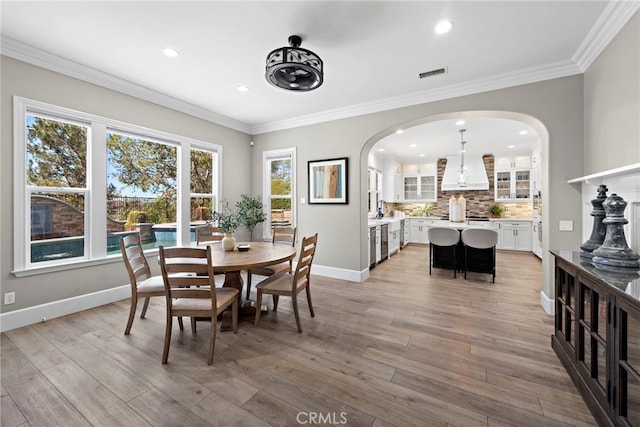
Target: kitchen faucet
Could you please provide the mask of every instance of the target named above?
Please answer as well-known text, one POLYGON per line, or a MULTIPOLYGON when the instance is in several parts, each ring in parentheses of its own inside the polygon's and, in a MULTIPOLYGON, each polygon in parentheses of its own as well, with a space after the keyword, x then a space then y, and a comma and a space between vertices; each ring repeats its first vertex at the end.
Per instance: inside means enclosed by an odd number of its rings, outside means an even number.
POLYGON ((380 200, 378 203, 377 216, 378 219, 380 219, 384 217, 383 209, 385 201, 384 200, 380 200))

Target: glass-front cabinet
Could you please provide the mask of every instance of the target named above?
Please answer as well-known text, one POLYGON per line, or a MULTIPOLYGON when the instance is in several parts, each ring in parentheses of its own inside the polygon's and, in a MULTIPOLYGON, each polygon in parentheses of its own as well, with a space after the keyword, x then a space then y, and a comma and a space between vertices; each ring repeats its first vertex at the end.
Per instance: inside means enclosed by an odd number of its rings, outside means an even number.
POLYGON ((594 417, 598 425, 631 426, 640 426, 640 273, 636 271, 610 271, 594 266, 589 259, 581 258, 579 252, 551 251, 555 258, 555 290, 556 294, 554 332, 552 336, 552 346, 594 417))
POLYGON ((495 157, 495 200, 506 201, 513 200, 518 201, 529 200, 531 197, 531 161, 530 156, 518 156, 514 157, 495 157))
POLYGON ((615 317, 617 321, 616 336, 616 342, 625 344, 617 346, 613 359, 613 375, 617 386, 614 391, 616 406, 614 407, 617 424, 639 426, 640 422, 640 311, 637 306, 621 300, 617 302, 615 317))
POLYGON ((427 164, 403 165, 403 193, 404 201, 414 201, 425 202, 437 200, 437 169, 435 163, 425 163, 427 164))

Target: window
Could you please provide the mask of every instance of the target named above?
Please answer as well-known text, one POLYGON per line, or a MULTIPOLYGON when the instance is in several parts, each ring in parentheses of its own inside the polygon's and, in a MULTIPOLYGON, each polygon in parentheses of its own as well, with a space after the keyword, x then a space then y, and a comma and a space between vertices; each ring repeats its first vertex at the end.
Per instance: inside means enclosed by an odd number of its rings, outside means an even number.
POLYGON ((382 199, 382 172, 374 168, 369 167, 367 171, 368 189, 368 211, 371 213, 377 213, 378 204, 382 199))
POLYGON ((294 196, 295 192, 295 148, 290 148, 281 150, 267 151, 263 152, 263 166, 264 170, 263 187, 264 200, 266 205, 267 219, 263 229, 263 235, 265 239, 271 239, 271 228, 274 226, 296 226, 295 213, 295 200, 294 196))
POLYGON ((143 248, 147 249, 161 246, 175 246, 177 241, 176 225, 177 211, 177 147, 166 143, 152 141, 147 138, 124 134, 120 131, 108 129, 106 134, 107 148, 107 254, 120 253, 119 238, 122 232, 134 231, 140 233, 143 248), (124 229, 121 227, 124 220, 124 229))
POLYGON ((191 223, 205 223, 210 220, 216 201, 214 197, 215 180, 216 174, 217 156, 215 152, 200 150, 191 150, 190 163, 191 177, 190 181, 191 189, 191 223))
POLYGON ((14 97, 14 165, 14 219, 16 232, 14 242, 14 273, 19 276, 37 272, 69 268, 119 255, 119 237, 126 233, 140 232, 146 248, 184 244, 194 239, 193 226, 207 221, 218 199, 220 179, 221 146, 215 145, 22 98, 14 97))

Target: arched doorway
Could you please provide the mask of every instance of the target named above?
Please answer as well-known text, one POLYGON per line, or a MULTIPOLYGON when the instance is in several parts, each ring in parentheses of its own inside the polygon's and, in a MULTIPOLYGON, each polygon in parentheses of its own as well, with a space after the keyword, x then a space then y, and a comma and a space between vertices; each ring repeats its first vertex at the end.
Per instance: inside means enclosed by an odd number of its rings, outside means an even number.
MULTIPOLYGON (((366 227, 367 217, 371 207, 370 187, 366 176, 369 169, 371 157, 376 155, 376 149, 384 145, 384 140, 389 141, 395 138, 397 131, 401 130, 405 131, 444 122, 455 123, 458 119, 477 123, 478 120, 497 121, 506 121, 522 125, 523 129, 528 129, 535 134, 539 145, 541 161, 539 181, 540 185, 541 205, 540 214, 544 219, 548 207, 545 202, 548 179, 548 162, 549 142, 548 132, 545 126, 536 118, 526 114, 515 112, 491 110, 475 110, 473 111, 460 111, 426 116, 415 120, 399 123, 386 129, 374 136, 365 143, 361 153, 361 169, 365 176, 361 177, 362 210, 361 215, 365 224, 362 230, 363 241, 361 245, 363 253, 361 257, 364 268, 368 252, 367 241, 368 231, 366 227)), ((541 234, 542 244, 541 252, 542 256, 543 282, 541 296, 541 303, 547 312, 552 312, 552 301, 547 295, 552 296, 551 285, 552 281, 551 260, 547 255, 546 241, 548 243, 548 230, 544 228, 541 234)), ((454 143, 461 140, 456 139, 456 130, 452 128, 449 140, 454 143)), ((388 143, 384 149, 389 152, 389 147, 388 143)), ((451 150, 455 150, 460 148, 452 146, 451 150)), ((469 141, 471 141, 471 133, 468 133, 469 141)), ((488 190, 493 194, 493 187, 488 190)), ((422 153, 427 157, 428 153, 422 153)))

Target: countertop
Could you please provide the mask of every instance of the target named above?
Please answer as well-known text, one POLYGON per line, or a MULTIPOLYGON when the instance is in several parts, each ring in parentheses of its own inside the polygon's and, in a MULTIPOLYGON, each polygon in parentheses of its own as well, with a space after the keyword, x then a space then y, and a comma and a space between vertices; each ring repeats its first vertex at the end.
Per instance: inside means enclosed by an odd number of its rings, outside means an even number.
POLYGON ((492 222, 531 222, 536 219, 530 218, 491 218, 488 220, 480 220, 468 219, 463 222, 454 222, 446 220, 442 220, 441 217, 429 216, 408 216, 403 218, 391 216, 380 219, 368 219, 368 227, 374 227, 379 225, 395 223, 399 222, 401 220, 418 219, 431 220, 434 226, 448 226, 460 229, 467 228, 492 228, 492 222))

